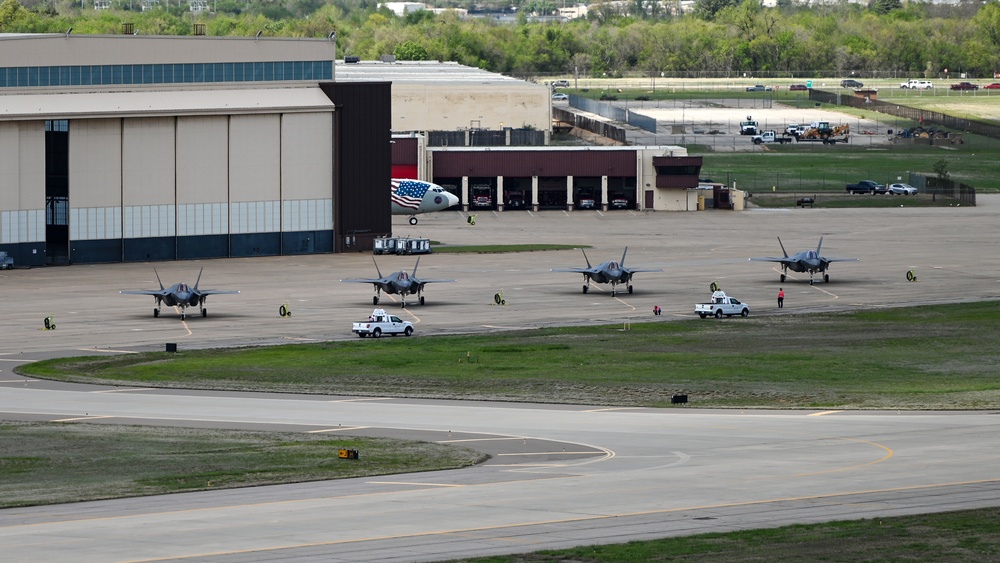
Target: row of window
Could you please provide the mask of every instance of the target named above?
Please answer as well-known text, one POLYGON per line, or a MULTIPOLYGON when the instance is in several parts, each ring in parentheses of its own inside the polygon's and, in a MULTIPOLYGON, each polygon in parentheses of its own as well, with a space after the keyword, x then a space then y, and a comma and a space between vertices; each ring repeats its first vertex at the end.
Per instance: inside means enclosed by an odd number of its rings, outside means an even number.
POLYGON ((127 85, 191 83, 298 81, 332 80, 333 60, 303 61, 155 64, 16 67, 0 68, 0 87, 33 87, 99 85, 127 85))

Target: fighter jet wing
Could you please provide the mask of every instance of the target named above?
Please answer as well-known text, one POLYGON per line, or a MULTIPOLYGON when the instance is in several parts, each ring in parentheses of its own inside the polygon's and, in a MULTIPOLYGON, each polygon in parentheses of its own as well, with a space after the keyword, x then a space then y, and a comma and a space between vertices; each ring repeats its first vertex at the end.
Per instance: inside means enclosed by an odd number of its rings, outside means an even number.
POLYGON ((162 289, 160 290, 128 290, 120 291, 120 294, 150 295, 157 296, 155 295, 164 296, 168 295, 170 291, 166 289, 162 289))
POLYGON ((825 257, 821 259, 826 263, 835 262, 856 261, 860 261, 860 258, 825 258, 825 257))
POLYGON ((628 269, 622 268, 629 273, 646 272, 662 272, 665 271, 661 268, 626 268, 628 269))
POLYGON ((411 280, 415 283, 421 284, 432 283, 445 283, 458 282, 454 279, 422 279, 422 278, 418 280, 411 280))
POLYGON ((362 283, 385 284, 390 281, 384 278, 368 279, 341 279, 340 282, 351 283, 362 283))
POLYGON ((199 289, 195 291, 200 295, 204 295, 231 294, 239 294, 241 290, 228 290, 206 289, 199 289))
POLYGON ((791 258, 783 257, 754 257, 747 260, 752 261, 765 261, 781 263, 786 264, 793 264, 799 261, 791 258))
POLYGON ((584 273, 591 274, 596 274, 599 270, 596 268, 554 268, 549 271, 556 272, 584 273))

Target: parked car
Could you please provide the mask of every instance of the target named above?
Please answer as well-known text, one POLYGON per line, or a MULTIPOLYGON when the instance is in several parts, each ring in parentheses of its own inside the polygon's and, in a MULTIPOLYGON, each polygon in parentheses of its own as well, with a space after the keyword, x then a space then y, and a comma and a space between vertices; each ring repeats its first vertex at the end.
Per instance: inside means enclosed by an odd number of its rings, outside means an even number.
POLYGON ((628 209, 628 201, 623 198, 613 198, 610 203, 610 209, 628 209))
POLYGON ((772 91, 772 87, 763 85, 758 83, 757 85, 746 87, 746 92, 755 92, 772 91))
POLYGON ((579 209, 595 209, 595 199, 588 197, 580 198, 577 205, 579 209))
POLYGON ((985 86, 984 85, 984 89, 1000 89, 1000 83, 992 83, 985 86))
POLYGON ((842 88, 863 88, 863 83, 859 81, 852 79, 846 79, 842 80, 840 84, 842 88))
POLYGON ((570 82, 567 80, 556 80, 552 82, 552 86, 558 88, 563 87, 567 88, 570 87, 570 82))
POLYGON ((567 94, 563 93, 556 93, 552 95, 552 100, 555 101, 566 101, 570 98, 567 94))
POLYGON ((912 79, 900 84, 900 89, 933 89, 933 83, 927 80, 912 79))
POLYGON ((888 194, 895 195, 916 195, 918 191, 917 188, 905 183, 893 183, 888 186, 888 194))
POLYGON ((789 90, 792 91, 804 91, 808 90, 808 87, 804 84, 793 84, 789 86, 789 90))
POLYGON ((968 82, 963 82, 965 81, 950 85, 950 90, 958 90, 962 91, 969 90, 976 90, 980 87, 974 83, 968 82))

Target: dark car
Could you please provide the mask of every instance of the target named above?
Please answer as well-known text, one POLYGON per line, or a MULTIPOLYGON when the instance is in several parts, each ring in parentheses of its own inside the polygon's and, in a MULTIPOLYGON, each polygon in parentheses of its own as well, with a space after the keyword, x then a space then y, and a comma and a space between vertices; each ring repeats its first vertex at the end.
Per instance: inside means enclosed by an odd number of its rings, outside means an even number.
POLYGON ((950 85, 950 90, 976 90, 980 87, 974 83, 968 82, 958 82, 960 83, 950 85))
POLYGON ((610 203, 610 209, 628 209, 628 203, 627 199, 621 198, 613 198, 610 203))
POLYGON ((804 84, 793 84, 789 86, 789 90, 792 91, 804 91, 808 90, 808 87, 804 84))
POLYGON ((859 81, 851 79, 841 80, 841 88, 863 88, 863 83, 859 81))

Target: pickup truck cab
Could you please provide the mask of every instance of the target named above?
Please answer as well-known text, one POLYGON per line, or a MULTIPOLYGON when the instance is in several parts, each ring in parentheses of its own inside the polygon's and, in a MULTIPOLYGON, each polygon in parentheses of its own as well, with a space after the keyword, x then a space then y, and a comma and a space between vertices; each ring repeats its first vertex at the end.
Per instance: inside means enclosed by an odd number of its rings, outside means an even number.
POLYGON ((771 130, 764 132, 759 135, 754 135, 751 139, 754 144, 759 145, 763 143, 775 143, 784 144, 793 142, 793 138, 789 137, 777 136, 775 131, 771 130))
POLYGON ((900 86, 901 89, 933 89, 933 83, 927 80, 923 80, 911 79, 911 80, 901 83, 900 86))
POLYGON ((352 332, 363 338, 369 335, 377 339, 384 334, 388 334, 392 335, 401 334, 408 337, 413 333, 413 324, 409 321, 403 321, 397 316, 388 314, 384 309, 375 309, 372 313, 367 321, 353 322, 352 332))
POLYGON ((724 291, 718 290, 713 293, 710 303, 700 303, 695 305, 695 313, 699 315, 703 319, 710 315, 720 319, 724 314, 727 318, 735 315, 739 315, 746 318, 749 314, 749 306, 734 298, 727 295, 724 291))

